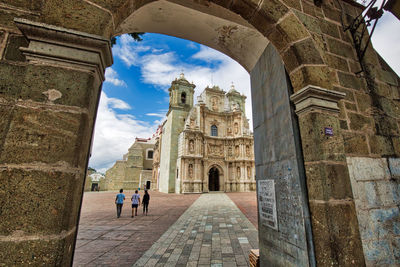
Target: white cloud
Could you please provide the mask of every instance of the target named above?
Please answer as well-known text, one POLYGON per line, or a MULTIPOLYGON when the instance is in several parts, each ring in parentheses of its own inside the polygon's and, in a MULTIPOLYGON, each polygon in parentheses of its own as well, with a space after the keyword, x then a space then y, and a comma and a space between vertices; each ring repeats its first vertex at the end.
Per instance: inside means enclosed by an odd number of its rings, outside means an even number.
POLYGON ((158 113, 148 113, 144 115, 148 116, 152 116, 161 118, 165 118, 166 116, 167 111, 161 111, 158 113))
POLYGON ((120 99, 114 98, 108 98, 109 107, 115 109, 127 110, 131 109, 130 105, 124 101, 120 99))
POLYGON ((112 85, 118 86, 127 87, 127 84, 122 80, 118 79, 118 75, 117 72, 110 67, 106 69, 105 76, 106 80, 104 81, 107 82, 114 84, 112 85))
POLYGON ((133 116, 128 114, 117 114, 114 109, 123 103, 127 104, 122 100, 114 98, 110 98, 102 91, 98 111, 95 129, 95 135, 92 150, 92 156, 88 165, 103 173, 114 164, 116 160, 122 159, 123 154, 127 153, 128 148, 132 145, 136 137, 148 138, 152 136, 160 122, 159 120, 149 123, 138 120, 133 116))

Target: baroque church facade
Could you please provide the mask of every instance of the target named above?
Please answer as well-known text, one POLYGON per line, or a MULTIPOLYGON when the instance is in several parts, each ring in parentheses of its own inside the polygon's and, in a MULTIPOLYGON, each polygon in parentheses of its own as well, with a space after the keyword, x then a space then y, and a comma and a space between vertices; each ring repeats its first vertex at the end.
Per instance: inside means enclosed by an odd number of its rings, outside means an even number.
POLYGON ((179 78, 173 81, 169 90, 169 108, 166 120, 156 138, 154 149, 152 180, 160 192, 171 193, 200 193, 213 191, 242 192, 255 190, 254 141, 245 112, 245 102, 246 96, 242 95, 232 86, 228 93, 222 90, 217 86, 207 87, 198 98, 197 104, 194 106, 194 84, 187 81, 182 73, 179 78))

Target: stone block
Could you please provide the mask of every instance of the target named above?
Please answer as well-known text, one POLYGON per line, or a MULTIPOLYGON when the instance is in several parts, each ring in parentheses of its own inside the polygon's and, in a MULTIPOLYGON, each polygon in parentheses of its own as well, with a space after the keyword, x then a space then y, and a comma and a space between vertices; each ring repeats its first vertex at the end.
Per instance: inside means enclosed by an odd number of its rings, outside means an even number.
POLYGON ((388 158, 388 164, 390 172, 391 178, 400 179, 400 158, 388 158))
POLYGON ((369 153, 368 148, 366 137, 364 134, 360 134, 347 132, 343 133, 343 137, 344 143, 345 152, 351 154, 363 155, 367 155, 369 153))
POLYGON ((367 265, 372 266, 379 266, 386 265, 386 266, 394 263, 392 258, 391 255, 391 251, 390 246, 388 240, 372 240, 374 241, 365 242, 363 246, 365 254, 365 258, 367 265))
POLYGON ((372 101, 371 97, 367 94, 360 93, 356 93, 355 95, 356 97, 356 101, 360 112, 369 114, 371 112, 372 108, 372 101))
POLYGON ((331 7, 326 5, 322 5, 322 9, 325 16, 325 17, 338 23, 342 22, 341 21, 341 15, 340 11, 335 9, 331 7))
POLYGON ((374 93, 378 94, 378 95, 386 98, 390 98, 392 97, 392 93, 393 89, 387 84, 381 83, 376 83, 375 87, 374 88, 374 93))
POLYGON ((68 231, 75 227, 78 220, 80 203, 83 184, 83 174, 69 173, 58 171, 25 170, 23 169, 7 169, 0 171, 0 192, 5 192, 1 209, 2 220, 0 222, 0 235, 11 235, 19 232, 25 235, 42 235, 59 234, 63 231, 68 231))
POLYGON ((355 53, 352 46, 350 44, 343 42, 339 41, 335 39, 330 38, 326 38, 329 49, 330 52, 337 55, 342 56, 342 57, 355 60, 356 58, 355 53))
POLYGON ((375 119, 375 125, 377 133, 377 134, 387 136, 398 136, 400 135, 399 126, 397 119, 389 117, 390 116, 376 116, 375 119))
MULTIPOLYGON (((11 119, 12 111, 13 106, 11 104, 9 105, 4 105, 0 104, 0 118, 2 118, 0 121, 0 144, 4 144, 4 140, 7 133, 8 127, 9 124, 11 119)), ((0 147, 0 151, 2 149, 1 145, 0 147)))
POLYGON ((386 71, 381 69, 378 69, 377 72, 377 78, 381 81, 391 85, 397 86, 399 85, 397 81, 397 75, 394 73, 390 71, 386 71))
MULTIPOLYGON (((3 50, 4 46, 3 44, 4 40, 6 37, 6 32, 4 30, 0 30, 0 52, 3 50)), ((2 58, 2 54, 0 53, 0 58, 2 58)))
POLYGON ((72 266, 72 257, 74 241, 74 232, 68 236, 62 239, 46 239, 11 241, 0 241, 0 261, 2 265, 7 266, 72 266))
MULTIPOLYGON (((257 3, 259 6, 259 15, 262 15, 275 24, 280 19, 290 10, 278 0, 270 0, 272 1, 257 1, 261 3, 257 3)), ((251 0, 255 2, 256 2, 255 0, 251 0)))
POLYGON ((61 112, 56 112, 42 109, 30 108, 16 107, 14 111, 7 135, 5 138, 4 146, 0 154, 0 163, 29 163, 33 162, 52 163, 66 163, 76 168, 79 165, 84 166, 86 162, 86 156, 79 154, 81 148, 87 147, 89 145, 84 143, 90 133, 86 132, 88 127, 87 114, 80 114, 61 112))
POLYGON ((338 164, 333 164, 320 163, 316 164, 309 164, 305 166, 307 181, 307 187, 309 199, 318 200, 341 199, 349 199, 353 198, 348 170, 346 165, 338 164))
MULTIPOLYGON (((235 13, 239 14, 242 17, 247 20, 251 19, 253 14, 255 13, 258 8, 259 2, 261 1, 257 0, 253 0, 243 1, 233 0, 231 5, 229 9, 235 13)), ((281 5, 280 3, 276 2, 275 1, 274 5, 281 5)))
POLYGON ((351 200, 343 203, 322 203, 310 202, 310 207, 312 226, 314 244, 316 256, 317 266, 345 266, 350 262, 356 266, 362 266, 364 263, 364 258, 358 226, 354 204, 351 200))
POLYGON ((36 1, 15 0, 1 0, 2 3, 5 3, 12 6, 24 9, 30 11, 40 11, 42 0, 36 1))
POLYGON ((348 65, 346 60, 340 57, 338 57, 332 54, 326 54, 325 56, 327 60, 327 64, 332 68, 343 71, 348 72, 349 70, 348 65))
POLYGON ((339 120, 334 116, 330 116, 329 114, 315 113, 308 113, 299 117, 299 124, 302 141, 303 153, 304 159, 306 162, 311 161, 325 160, 344 161, 344 152, 343 141, 340 134, 339 120), (324 127, 331 127, 333 130, 333 136, 326 136, 324 133, 324 127))
POLYGON ((20 97, 19 96, 21 89, 25 82, 23 82, 26 70, 26 66, 20 66, 7 63, 3 61, 4 62, 0 62, 0 97, 7 99, 11 99, 13 100, 20 97))
POLYGON ((313 85, 328 89, 332 88, 332 74, 327 66, 304 66, 289 74, 294 91, 295 93, 308 85, 313 85))
POLYGON ((357 107, 354 103, 344 102, 346 110, 355 111, 357 111, 357 107))
POLYGON ((323 61, 311 38, 309 38, 302 41, 298 42, 294 44, 287 50, 283 56, 283 61, 285 62, 285 66, 288 72, 290 72, 297 67, 304 64, 322 64, 323 61))
POLYGON ((112 16, 109 12, 94 5, 83 1, 78 2, 71 0, 54 0, 52 1, 43 1, 42 8, 42 12, 40 17, 41 21, 44 21, 48 24, 59 26, 88 33, 94 34, 107 37, 111 36, 113 31, 113 22, 112 16))
POLYGON ((355 179, 357 181, 372 181, 388 179, 390 178, 390 174, 387 165, 386 160, 381 158, 356 157, 346 157, 349 169, 350 177, 355 179))
POLYGON ((383 156, 388 156, 388 155, 392 156, 394 154, 394 150, 393 145, 390 138, 385 136, 379 135, 372 135, 370 136, 369 137, 369 142, 371 153, 376 154, 383 156))
POLYGON ((400 157, 400 137, 391 137, 392 142, 394 149, 395 156, 400 157))
POLYGON ((362 192, 364 194, 360 194, 360 199, 364 199, 367 201, 364 203, 364 208, 376 208, 382 205, 382 203, 378 191, 376 182, 372 181, 366 181, 368 182, 363 182, 358 185, 359 186, 363 188, 358 192, 362 192))
POLYGON ((346 120, 340 120, 340 128, 344 130, 348 130, 348 125, 346 120))
POLYGON ((339 81, 341 86, 358 90, 362 90, 364 87, 364 85, 362 81, 356 76, 352 74, 348 73, 338 72, 339 81))
POLYGON ((29 99, 38 102, 50 102, 56 104, 71 106, 76 106, 84 108, 94 107, 99 91, 98 89, 89 90, 92 88, 94 81, 94 77, 90 73, 49 66, 42 66, 30 65, 26 67, 25 76, 22 83, 19 98, 28 100, 29 99), (58 94, 56 98, 51 98, 49 94, 49 90, 52 90, 58 94))
POLYGON ((390 180, 384 180, 386 181, 381 181, 377 182, 377 190, 383 206, 391 206, 400 204, 400 193, 399 189, 400 185, 396 181, 390 180))
POLYGON ((321 27, 321 32, 325 34, 339 39, 340 37, 339 31, 338 29, 338 25, 335 24, 327 21, 321 20, 320 19, 321 27))
POLYGON ((27 47, 29 43, 28 42, 28 41, 24 36, 20 35, 13 34, 8 37, 8 40, 4 54, 4 58, 8 60, 15 61, 26 61, 25 57, 18 48, 22 47, 27 47))
POLYGON ((306 29, 311 32, 318 34, 322 34, 321 27, 322 22, 323 24, 323 20, 318 20, 320 19, 310 16, 309 16, 301 12, 295 11, 294 12, 299 19, 305 26, 306 29))
POLYGON ((313 17, 316 17, 316 7, 317 9, 316 5, 315 5, 311 3, 306 1, 302 1, 303 11, 304 13, 309 15, 313 17))
POLYGON ((283 0, 281 1, 287 5, 285 6, 291 7, 289 8, 293 8, 297 10, 301 11, 301 5, 299 0, 283 0))
POLYGON ((349 101, 354 102, 355 100, 353 90, 344 88, 342 87, 334 87, 333 90, 345 93, 345 98, 343 99, 349 101))
POLYGON ((362 131, 371 131, 371 130, 373 127, 373 122, 372 118, 361 115, 356 113, 350 112, 347 113, 348 118, 350 121, 350 128, 351 130, 362 131))
POLYGON ((392 240, 392 251, 395 261, 396 264, 400 264, 400 237, 398 237, 392 240))
POLYGON ((400 104, 397 102, 399 101, 392 100, 385 97, 375 97, 381 110, 391 117, 398 118, 400 118, 400 104))

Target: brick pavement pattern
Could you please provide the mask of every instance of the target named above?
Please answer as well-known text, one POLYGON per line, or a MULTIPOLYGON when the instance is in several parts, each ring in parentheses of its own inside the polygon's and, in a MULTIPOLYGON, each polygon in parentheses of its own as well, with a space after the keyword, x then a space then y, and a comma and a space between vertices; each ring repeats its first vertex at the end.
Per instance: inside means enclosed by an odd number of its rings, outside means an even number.
POLYGON ((257 201, 257 197, 255 192, 229 192, 231 193, 226 193, 229 197, 243 213, 258 230, 258 222, 257 201))
POLYGON ((117 192, 88 192, 84 194, 76 247, 74 257, 74 266, 130 266, 140 258, 162 235, 200 195, 187 195, 165 194, 157 192, 150 192, 151 197, 148 216, 143 216, 141 206, 139 208, 137 217, 131 219, 131 205, 130 199, 133 192, 125 192, 126 197, 120 218, 116 219, 116 207, 114 202, 117 192))
POLYGON ((250 249, 258 248, 258 234, 257 230, 254 226, 237 207, 231 199, 225 193, 212 193, 208 194, 202 194, 193 204, 161 237, 133 266, 242 266, 248 266, 249 262, 248 257, 250 249))

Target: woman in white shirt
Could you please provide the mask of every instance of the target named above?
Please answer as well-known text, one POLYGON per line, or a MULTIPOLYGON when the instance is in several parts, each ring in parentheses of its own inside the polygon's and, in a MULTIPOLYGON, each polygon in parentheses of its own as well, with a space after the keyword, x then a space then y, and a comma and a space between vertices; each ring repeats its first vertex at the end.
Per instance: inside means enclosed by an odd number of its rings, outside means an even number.
POLYGON ((140 195, 138 194, 138 190, 136 190, 134 194, 133 194, 131 199, 132 201, 132 216, 131 216, 133 219, 134 215, 134 210, 135 212, 135 216, 137 216, 137 209, 140 204, 140 195))

